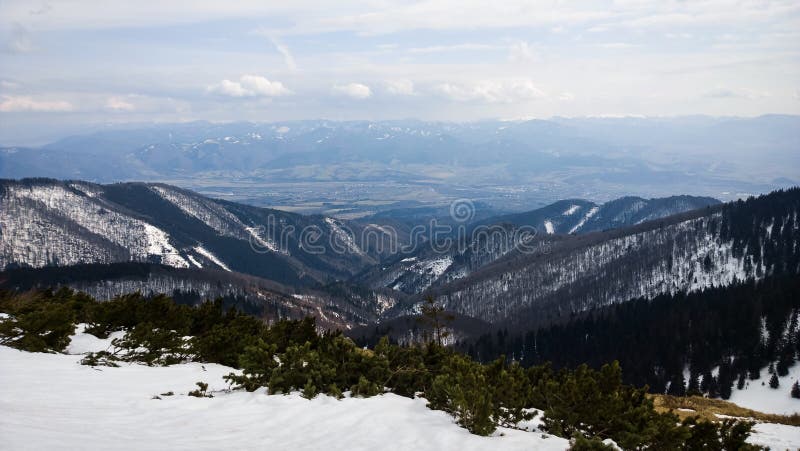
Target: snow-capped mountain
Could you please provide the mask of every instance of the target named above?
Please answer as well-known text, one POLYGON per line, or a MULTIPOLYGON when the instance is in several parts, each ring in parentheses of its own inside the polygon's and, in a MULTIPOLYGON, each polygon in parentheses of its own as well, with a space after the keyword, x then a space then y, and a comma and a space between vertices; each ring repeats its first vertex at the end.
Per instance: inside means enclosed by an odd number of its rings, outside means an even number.
POLYGON ((560 234, 580 234, 635 225, 669 216, 718 204, 718 200, 712 198, 688 196, 674 196, 666 198, 646 199, 635 197, 625 197, 602 204, 580 199, 562 200, 533 211, 489 218, 472 225, 446 249, 425 246, 400 258, 396 258, 357 276, 356 280, 375 288, 386 287, 410 294, 419 293, 430 287, 454 281, 470 274, 514 250, 525 237, 545 238, 549 235, 560 234))
POLYGON ((203 122, 110 127, 95 133, 66 137, 40 147, 0 147, 0 177, 48 177, 109 182, 125 180, 214 180, 219 187, 235 180, 258 184, 346 181, 425 184, 429 189, 446 191, 458 185, 475 187, 483 184, 520 190, 524 199, 506 196, 506 191, 486 192, 496 202, 507 202, 516 210, 531 197, 538 199, 566 198, 591 191, 604 200, 632 191, 658 196, 687 190, 733 198, 739 193, 761 192, 791 185, 798 181, 797 132, 800 122, 797 116, 765 116, 757 118, 732 118, 566 119, 456 123, 415 121, 328 121, 320 120, 255 123, 242 122, 222 124, 203 122), (722 152, 736 157, 720 162, 722 152))
POLYGON ((144 262, 158 263, 178 268, 207 268, 239 272, 294 285, 308 285, 345 278, 377 262, 381 257, 379 242, 397 238, 376 224, 362 224, 317 216, 305 216, 210 199, 169 185, 136 183, 101 185, 82 182, 64 182, 46 179, 0 182, 0 268, 59 266, 87 263, 144 262), (363 235, 371 240, 363 245, 359 241, 363 235))

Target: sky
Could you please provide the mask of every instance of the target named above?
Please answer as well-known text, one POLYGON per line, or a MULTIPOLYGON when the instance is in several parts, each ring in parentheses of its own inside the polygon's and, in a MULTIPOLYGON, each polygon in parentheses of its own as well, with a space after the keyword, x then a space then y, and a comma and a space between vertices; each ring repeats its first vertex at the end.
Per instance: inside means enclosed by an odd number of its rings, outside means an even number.
POLYGON ((694 114, 752 116, 771 113, 800 114, 800 3, 796 0, 727 0, 481 1, 459 0, 400 1, 393 0, 316 2, 309 1, 107 0, 0 0, 0 144, 36 144, 55 136, 109 124, 203 120, 218 121, 274 121, 300 119, 367 120, 411 118, 448 121, 614 115, 676 116, 694 114))

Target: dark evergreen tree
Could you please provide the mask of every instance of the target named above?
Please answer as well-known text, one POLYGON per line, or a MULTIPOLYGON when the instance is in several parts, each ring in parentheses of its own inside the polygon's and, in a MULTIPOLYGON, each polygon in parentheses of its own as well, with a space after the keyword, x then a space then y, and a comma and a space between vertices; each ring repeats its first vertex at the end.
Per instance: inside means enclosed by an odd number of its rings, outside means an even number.
POLYGON ((670 382, 669 387, 667 393, 673 396, 685 396, 686 394, 685 380, 682 373, 677 373, 670 382))
POLYGON ((791 388, 791 397, 795 398, 800 399, 800 383, 797 382, 799 381, 795 381, 791 388))
POLYGON ((776 373, 773 373, 771 378, 770 379, 769 384, 770 388, 775 389, 779 388, 779 381, 778 377, 776 373))
POLYGON ((743 371, 739 373, 739 375, 738 380, 736 385, 738 390, 742 390, 745 387, 746 375, 744 371, 743 371))
POLYGON ((686 390, 686 396, 698 396, 702 394, 700 390, 699 379, 699 375, 693 371, 690 375, 689 384, 686 390))

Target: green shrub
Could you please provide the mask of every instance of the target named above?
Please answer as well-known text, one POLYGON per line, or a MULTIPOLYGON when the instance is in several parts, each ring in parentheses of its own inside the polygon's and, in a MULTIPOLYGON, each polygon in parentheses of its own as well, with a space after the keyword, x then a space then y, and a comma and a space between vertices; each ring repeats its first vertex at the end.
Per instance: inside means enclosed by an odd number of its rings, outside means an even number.
POLYGON ((430 408, 445 411, 454 415, 460 425, 477 435, 488 435, 495 431, 496 425, 492 417, 495 412, 491 392, 488 388, 488 382, 485 367, 464 356, 455 354, 449 356, 440 374, 436 376, 430 389, 425 392, 430 408))

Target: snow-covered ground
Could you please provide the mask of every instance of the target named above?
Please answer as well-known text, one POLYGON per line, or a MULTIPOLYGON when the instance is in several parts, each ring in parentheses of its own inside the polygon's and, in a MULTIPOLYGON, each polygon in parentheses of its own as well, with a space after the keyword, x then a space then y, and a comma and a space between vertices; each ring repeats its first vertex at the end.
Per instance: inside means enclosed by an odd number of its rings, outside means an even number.
POLYGON ((769 447, 772 451, 793 450, 800 449, 800 427, 791 426, 779 424, 763 423, 754 425, 754 432, 748 440, 749 443, 769 447))
MULTIPOLYGON (((122 364, 119 368, 82 366, 78 363, 82 353, 107 349, 112 339, 122 335, 118 332, 105 340, 83 333, 83 327, 79 325, 66 354, 27 353, 0 345, 0 448, 15 449, 294 449, 358 450, 362 449, 469 450, 523 449, 564 450, 569 446, 567 440, 546 434, 501 428, 491 437, 479 437, 458 426, 447 413, 427 409, 425 399, 410 399, 391 394, 364 399, 350 398, 338 400, 325 395, 307 401, 296 393, 285 396, 267 396, 263 389, 252 393, 229 390, 223 376, 235 370, 221 365, 192 363, 161 367, 122 364), (214 398, 198 398, 187 396, 198 381, 207 382, 214 398), (160 395, 172 391, 172 396, 160 395)), ((750 441, 777 450, 800 447, 800 428, 771 424, 758 424, 750 441)), ((525 425, 535 429, 538 421, 525 425)))
POLYGON ((760 380, 748 380, 745 389, 739 391, 734 385, 730 401, 740 406, 766 413, 789 415, 800 412, 800 399, 795 399, 790 396, 791 385, 800 378, 800 364, 796 364, 789 369, 788 375, 779 378, 780 387, 775 389, 769 388, 769 381, 771 376, 766 369, 762 369, 760 380))
MULTIPOLYGON (((80 355, 27 353, 0 345, 0 448, 17 449, 283 449, 370 450, 375 449, 458 450, 562 450, 568 447, 567 440, 537 432, 500 429, 491 438, 476 436, 458 426, 447 413, 427 409, 425 399, 410 399, 391 394, 364 399, 355 398, 335 399, 324 395, 308 401, 298 394, 269 396, 262 390, 251 393, 242 391, 222 392, 228 387, 222 377, 234 370, 220 365, 192 363, 163 367, 124 364, 118 368, 93 368, 79 364, 80 355), (214 398, 195 398, 186 395, 199 380, 208 383, 214 398), (153 397, 173 390, 174 396, 153 397)), ((110 340, 101 340, 79 332, 68 350, 78 352, 106 349, 110 340)))

